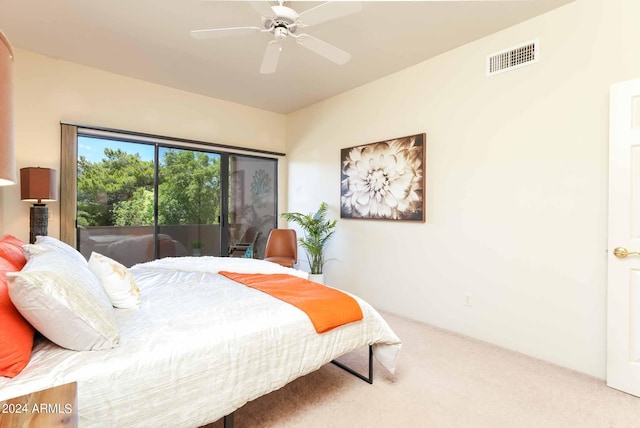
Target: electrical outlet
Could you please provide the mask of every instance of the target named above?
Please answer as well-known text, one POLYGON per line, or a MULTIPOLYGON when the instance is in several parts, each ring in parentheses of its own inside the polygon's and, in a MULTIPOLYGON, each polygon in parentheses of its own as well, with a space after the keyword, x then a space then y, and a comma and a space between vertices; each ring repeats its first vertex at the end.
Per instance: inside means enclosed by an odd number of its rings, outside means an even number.
POLYGON ((470 293, 466 293, 464 297, 464 305, 468 307, 472 307, 472 294, 470 293))

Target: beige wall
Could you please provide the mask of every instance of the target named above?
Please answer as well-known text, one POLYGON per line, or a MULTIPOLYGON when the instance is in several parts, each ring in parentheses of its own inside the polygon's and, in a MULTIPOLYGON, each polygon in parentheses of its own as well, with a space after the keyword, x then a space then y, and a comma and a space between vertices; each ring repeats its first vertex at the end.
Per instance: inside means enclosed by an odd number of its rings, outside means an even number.
MULTIPOLYGON (((289 210, 312 211, 323 200, 330 204, 333 217, 339 217, 340 167, 338 160, 341 148, 424 132, 427 136, 427 223, 417 224, 342 219, 328 252, 338 260, 327 263, 325 274, 328 283, 358 293, 377 307, 520 351, 601 378, 605 378, 606 276, 608 140, 608 92, 610 83, 640 76, 640 2, 633 0, 579 0, 566 6, 413 67, 292 114, 288 116, 289 210), (485 77, 485 56, 536 38, 540 39, 540 63, 492 77, 485 77), (463 306, 466 293, 472 294, 472 307, 463 306)), ((470 356, 460 355, 461 364, 470 356)))
MULTIPOLYGON (((14 65, 15 133, 17 148, 17 167, 36 166, 48 167, 60 170, 60 121, 112 128, 231 145, 285 152, 286 120, 285 116, 157 85, 50 58, 16 48, 14 65)), ((19 185, 0 189, 0 232, 14 234, 25 241, 29 238, 29 203, 20 201, 19 185)), ((50 210, 49 235, 59 237, 59 202, 48 203, 50 210)), ((285 195, 286 158, 280 163, 279 195, 285 195)), ((287 200, 283 196, 282 205, 287 200)))

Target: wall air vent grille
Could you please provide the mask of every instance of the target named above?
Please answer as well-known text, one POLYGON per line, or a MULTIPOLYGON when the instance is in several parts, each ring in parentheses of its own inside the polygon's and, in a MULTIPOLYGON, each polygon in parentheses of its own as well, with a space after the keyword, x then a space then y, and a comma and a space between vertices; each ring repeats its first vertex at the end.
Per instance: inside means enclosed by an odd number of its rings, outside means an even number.
POLYGON ((539 44, 538 40, 534 40, 487 56, 487 75, 493 75, 518 68, 537 62, 539 58, 539 44))

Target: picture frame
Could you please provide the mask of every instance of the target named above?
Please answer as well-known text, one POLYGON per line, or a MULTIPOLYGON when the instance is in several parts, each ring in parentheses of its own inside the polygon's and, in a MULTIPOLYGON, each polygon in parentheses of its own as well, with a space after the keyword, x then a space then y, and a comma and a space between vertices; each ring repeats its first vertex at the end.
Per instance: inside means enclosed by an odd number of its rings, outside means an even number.
POLYGON ((363 219, 426 222, 425 191, 426 133, 422 133, 403 137, 341 149, 341 180, 340 217, 344 219, 363 219))

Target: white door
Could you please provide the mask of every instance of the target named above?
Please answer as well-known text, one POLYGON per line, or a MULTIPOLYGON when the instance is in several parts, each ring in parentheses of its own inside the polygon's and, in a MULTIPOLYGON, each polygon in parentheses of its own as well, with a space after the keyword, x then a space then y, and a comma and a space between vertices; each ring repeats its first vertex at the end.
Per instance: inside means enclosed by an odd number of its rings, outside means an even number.
POLYGON ((607 353, 607 385, 636 396, 640 396, 640 79, 618 83, 611 86, 610 105, 609 209, 608 270, 607 353))

